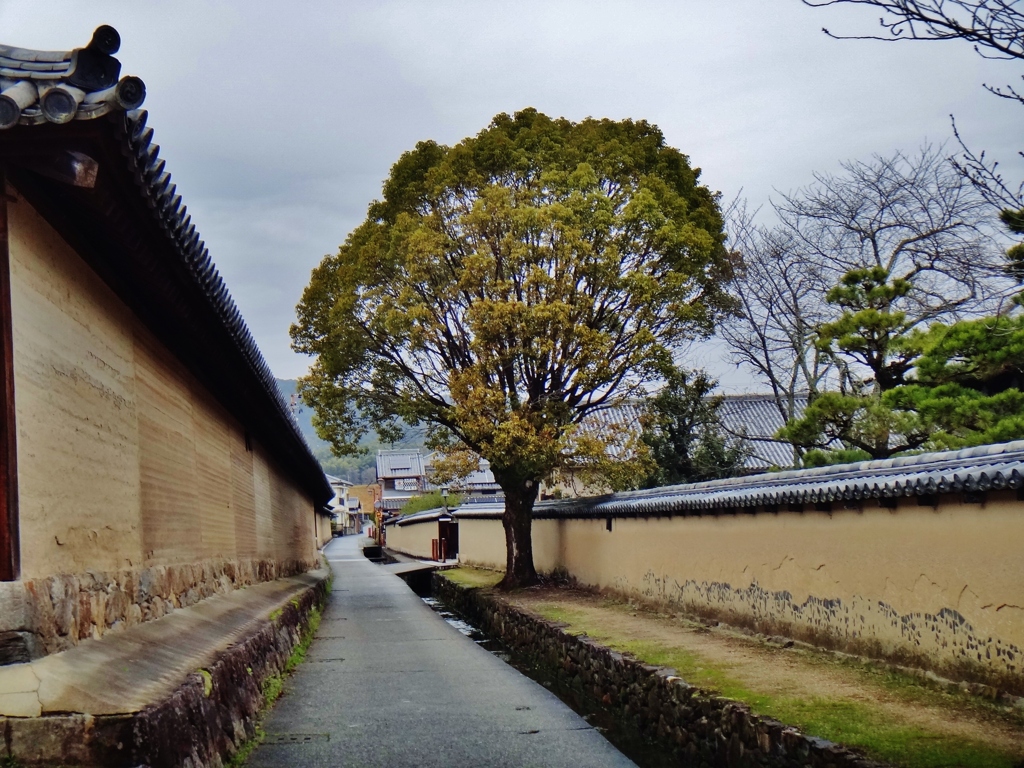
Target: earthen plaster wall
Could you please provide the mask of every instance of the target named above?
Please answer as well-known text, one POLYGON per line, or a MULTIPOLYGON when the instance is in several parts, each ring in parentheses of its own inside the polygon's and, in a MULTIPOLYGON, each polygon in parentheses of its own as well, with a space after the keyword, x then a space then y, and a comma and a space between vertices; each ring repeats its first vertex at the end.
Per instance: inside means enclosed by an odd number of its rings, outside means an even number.
MULTIPOLYGON (((928 667, 956 676, 981 680, 1020 689, 1024 684, 1024 556, 1024 504, 1010 491, 990 494, 984 504, 963 504, 958 495, 943 496, 937 508, 918 506, 914 498, 901 499, 897 508, 889 510, 869 501, 860 509, 794 512, 612 519, 609 532, 607 519, 534 520, 534 553, 538 571, 565 569, 582 583, 766 631, 928 667)), ((505 566, 504 538, 500 520, 461 519, 460 524, 460 560, 497 569, 505 566)))
MULTIPOLYGON (((9 213, 22 587, 29 591, 26 611, 39 611, 39 595, 49 594, 50 610, 58 616, 71 603, 88 603, 93 592, 122 593, 124 608, 74 607, 73 616, 34 652, 76 642, 79 637, 99 634, 120 622, 142 620, 211 593, 310 568, 317 562, 313 501, 278 468, 268 453, 135 316, 26 201, 10 188, 9 213), (139 582, 156 583, 170 579, 159 607, 139 582), (74 582, 55 587, 57 577, 73 578, 74 582)), ((46 620, 37 615, 22 619, 20 630, 37 633, 46 620)), ((9 614, 0 616, 0 633, 12 629, 9 614)))
POLYGON ((331 525, 331 517, 327 515, 319 514, 316 519, 316 534, 318 547, 322 547, 333 538, 333 533, 331 525))
MULTIPOLYGON (((438 538, 439 528, 437 519, 401 525, 394 524, 386 526, 386 547, 407 554, 413 557, 429 559, 432 555, 432 540, 438 538)), ((462 527, 460 523, 460 548, 462 527)), ((498 528, 501 528, 499 520, 498 528)))

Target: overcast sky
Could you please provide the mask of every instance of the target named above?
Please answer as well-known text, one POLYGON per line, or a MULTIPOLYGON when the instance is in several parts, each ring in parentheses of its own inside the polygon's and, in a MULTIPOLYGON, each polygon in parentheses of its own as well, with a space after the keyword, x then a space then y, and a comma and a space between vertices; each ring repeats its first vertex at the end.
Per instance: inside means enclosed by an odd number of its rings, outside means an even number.
MULTIPOLYGON (((955 114, 963 137, 1002 161, 1014 179, 1024 173, 1014 156, 1024 139, 1021 107, 987 94, 980 84, 1013 82, 1020 74, 1017 63, 984 61, 962 43, 898 44, 831 40, 819 31, 872 31, 878 14, 867 8, 810 9, 797 0, 558 1, 376 2, 150 1, 0 0, 0 42, 22 47, 65 50, 86 44, 97 24, 109 23, 121 33, 123 74, 137 74, 147 83, 149 123, 186 204, 272 369, 282 379, 303 374, 308 362, 290 350, 287 330, 311 269, 359 223, 397 157, 423 138, 451 144, 482 129, 495 114, 531 106, 553 116, 645 119, 660 126, 670 143, 690 156, 704 183, 730 200, 742 189, 753 207, 765 205, 773 194, 807 185, 814 171, 835 172, 840 162, 951 139, 949 113, 955 114)), ((726 391, 757 390, 748 375, 731 367, 712 344, 696 359, 719 375, 726 391)))

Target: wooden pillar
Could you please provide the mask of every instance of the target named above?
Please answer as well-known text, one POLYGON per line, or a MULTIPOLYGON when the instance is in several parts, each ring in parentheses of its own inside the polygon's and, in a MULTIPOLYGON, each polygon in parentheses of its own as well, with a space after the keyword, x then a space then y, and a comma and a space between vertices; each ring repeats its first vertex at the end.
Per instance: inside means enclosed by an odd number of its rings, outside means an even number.
POLYGON ((8 198, 5 169, 0 164, 0 368, 0 408, 2 415, 0 422, 0 581, 16 580, 20 574, 20 549, 18 515, 17 463, 13 355, 13 341, 8 213, 8 198))

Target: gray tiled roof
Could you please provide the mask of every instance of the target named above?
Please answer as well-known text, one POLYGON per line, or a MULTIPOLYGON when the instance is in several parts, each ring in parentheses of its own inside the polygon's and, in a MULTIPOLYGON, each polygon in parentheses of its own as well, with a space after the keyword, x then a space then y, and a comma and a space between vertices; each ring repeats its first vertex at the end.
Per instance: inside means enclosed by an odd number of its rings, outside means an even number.
POLYGON ((580 423, 580 428, 583 433, 592 435, 606 442, 608 451, 611 456, 618 458, 625 448, 630 437, 638 438, 643 428, 641 423, 642 407, 636 403, 626 402, 610 407, 604 408, 588 413, 580 423))
MULTIPOLYGON (((721 426, 727 435, 744 439, 750 452, 744 463, 746 470, 759 471, 775 468, 788 468, 794 465, 793 448, 791 444, 775 439, 775 433, 786 424, 771 394, 754 394, 750 395, 725 395, 717 412, 721 426)), ((642 428, 640 421, 643 407, 635 403, 627 403, 589 414, 582 423, 583 430, 605 437, 615 437, 615 433, 632 430, 639 432, 642 428)), ((798 395, 795 404, 795 415, 800 417, 807 403, 807 395, 798 395)), ((614 453, 615 443, 614 439, 611 446, 614 453)))
POLYGON ((687 513, 748 507, 852 501, 864 499, 927 496, 937 494, 1024 488, 1024 440, 1007 443, 938 453, 931 453, 827 467, 771 473, 574 500, 540 502, 535 508, 535 517, 590 516, 687 513))
POLYGON ((393 478, 410 478, 423 477, 425 473, 422 455, 418 449, 412 450, 401 450, 379 451, 376 462, 378 479, 393 478))
POLYGON ((140 78, 129 76, 119 79, 121 64, 113 55, 120 48, 120 37, 112 27, 104 25, 96 29, 89 44, 83 48, 65 52, 38 51, 0 45, 0 129, 9 128, 17 124, 28 125, 46 122, 59 123, 99 117, 112 111, 138 109, 145 97, 145 86, 140 78))
MULTIPOLYGON (((773 395, 767 394, 750 394, 745 395, 725 395, 717 412, 721 426, 727 434, 745 439, 750 451, 744 465, 749 469, 785 468, 794 466, 793 445, 775 438, 775 434, 786 424, 773 395)), ((807 395, 798 395, 794 405, 794 417, 801 416, 807 404, 807 395)))
MULTIPOLYGON (((663 515, 712 513, 747 508, 835 502, 855 502, 866 499, 931 496, 946 493, 977 492, 1024 488, 1024 440, 1009 443, 826 467, 765 474, 578 499, 537 502, 534 511, 534 519, 663 515)), ((502 503, 465 504, 454 512, 456 518, 500 518, 503 510, 502 503)), ((435 518, 439 510, 430 510, 403 519, 403 523, 435 518)))

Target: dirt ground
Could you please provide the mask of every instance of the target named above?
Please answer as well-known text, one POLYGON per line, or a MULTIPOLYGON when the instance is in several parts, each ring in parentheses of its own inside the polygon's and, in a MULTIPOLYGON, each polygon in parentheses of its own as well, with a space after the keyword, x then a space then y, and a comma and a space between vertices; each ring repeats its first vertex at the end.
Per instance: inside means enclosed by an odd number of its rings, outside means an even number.
POLYGON ((765 697, 853 702, 890 722, 961 741, 981 743, 1015 758, 1024 757, 1024 714, 1020 710, 984 702, 965 694, 952 694, 929 687, 908 676, 880 674, 879 668, 850 662, 829 653, 790 648, 720 626, 714 627, 671 614, 661 614, 593 593, 566 588, 545 587, 525 590, 506 597, 513 603, 540 616, 566 621, 569 631, 584 632, 596 640, 622 651, 643 647, 668 647, 684 651, 696 665, 689 670, 700 685, 719 678, 753 693, 755 701, 765 697))

